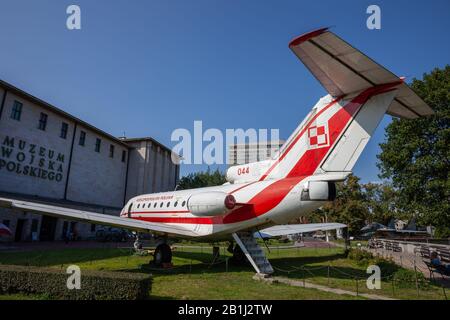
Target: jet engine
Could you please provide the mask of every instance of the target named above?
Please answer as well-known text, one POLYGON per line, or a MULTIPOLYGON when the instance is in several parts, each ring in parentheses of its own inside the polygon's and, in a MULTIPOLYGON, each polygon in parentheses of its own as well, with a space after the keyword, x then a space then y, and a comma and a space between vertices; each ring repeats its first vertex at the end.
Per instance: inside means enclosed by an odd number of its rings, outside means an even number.
POLYGON ((336 187, 334 182, 326 181, 309 181, 303 188, 301 195, 301 201, 333 201, 336 197, 336 187))
POLYGON ((188 208, 193 215, 200 216, 215 216, 224 214, 228 212, 233 209, 236 205, 236 201, 233 195, 228 194, 224 192, 216 191, 209 192, 204 192, 195 194, 190 197, 187 204, 188 208))

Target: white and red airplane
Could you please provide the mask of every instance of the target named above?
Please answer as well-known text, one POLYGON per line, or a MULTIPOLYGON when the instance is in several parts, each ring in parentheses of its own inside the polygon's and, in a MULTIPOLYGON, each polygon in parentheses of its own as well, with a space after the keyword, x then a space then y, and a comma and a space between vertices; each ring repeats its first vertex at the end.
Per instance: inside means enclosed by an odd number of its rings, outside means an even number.
MULTIPOLYGON (((336 195, 335 183, 346 179, 384 114, 405 118, 415 118, 432 114, 432 109, 407 86, 403 80, 372 60, 331 32, 326 27, 300 36, 290 42, 289 47, 328 91, 328 95, 321 98, 282 147, 276 157, 269 160, 231 167, 227 172, 227 183, 219 186, 179 191, 140 195, 129 200, 118 217, 11 199, 0 198, 1 206, 69 219, 125 228, 139 232, 150 232, 164 239, 168 237, 194 239, 204 241, 234 240, 258 273, 272 273, 273 269, 255 240, 256 236, 277 236, 346 227, 339 223, 284 225, 294 218, 307 215, 327 202, 333 200, 336 195)), ((172 255, 169 247, 163 240, 157 247, 155 253, 156 262, 170 262, 172 255)))

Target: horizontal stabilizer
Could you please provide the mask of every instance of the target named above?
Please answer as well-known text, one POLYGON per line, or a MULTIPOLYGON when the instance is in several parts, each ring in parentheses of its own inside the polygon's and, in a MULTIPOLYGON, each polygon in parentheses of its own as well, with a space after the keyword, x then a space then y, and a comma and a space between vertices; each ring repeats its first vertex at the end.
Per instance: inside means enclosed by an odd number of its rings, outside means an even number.
POLYGON ((257 237, 267 238, 293 234, 306 233, 317 231, 324 231, 340 229, 347 227, 345 224, 337 223, 313 223, 311 224, 299 224, 283 225, 279 225, 267 228, 255 233, 254 236, 257 237))
MULTIPOLYGON (((397 76, 356 49, 326 28, 322 28, 308 33, 296 38, 290 42, 289 47, 313 74, 329 93, 335 97, 350 95, 378 85, 400 81, 398 76, 397 76)), ((394 100, 388 108, 386 113, 396 117, 407 118, 416 118, 433 114, 433 110, 410 88, 403 82, 398 88, 398 92, 394 100)))

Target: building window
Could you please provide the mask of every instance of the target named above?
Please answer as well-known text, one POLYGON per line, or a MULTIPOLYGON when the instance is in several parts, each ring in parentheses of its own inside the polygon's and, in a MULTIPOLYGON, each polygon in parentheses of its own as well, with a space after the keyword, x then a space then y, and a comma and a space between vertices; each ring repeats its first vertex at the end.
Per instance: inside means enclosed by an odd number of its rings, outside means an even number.
POLYGON ((45 131, 46 129, 47 122, 48 116, 47 114, 43 113, 41 113, 40 116, 38 127, 38 129, 45 131))
POLYGON ((18 101, 14 101, 13 107, 11 113, 11 118, 15 120, 20 121, 21 117, 21 115, 23 104, 18 101))
POLYGON ((97 138, 96 141, 95 146, 95 150, 96 152, 100 152, 101 140, 102 139, 97 138))
POLYGON ((64 122, 63 121, 61 128, 61 132, 60 137, 64 139, 68 138, 67 137, 68 128, 68 124, 64 122))
POLYGON ((125 162, 126 160, 126 152, 124 149, 122 152, 122 162, 125 162))
POLYGON ((79 144, 80 146, 84 146, 85 145, 86 133, 87 132, 81 131, 80 130, 79 144))
POLYGON ((114 145, 110 145, 109 152, 109 157, 112 158, 114 157, 114 145))
POLYGON ((91 224, 90 232, 91 230, 91 232, 95 232, 96 230, 96 224, 91 224))

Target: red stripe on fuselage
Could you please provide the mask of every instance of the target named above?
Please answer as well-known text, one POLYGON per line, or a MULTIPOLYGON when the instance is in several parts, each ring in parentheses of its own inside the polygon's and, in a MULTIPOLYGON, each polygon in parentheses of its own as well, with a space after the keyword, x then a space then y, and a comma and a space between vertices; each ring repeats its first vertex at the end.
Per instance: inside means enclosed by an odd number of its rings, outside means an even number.
POLYGON ((167 223, 188 224, 212 224, 217 222, 213 222, 214 219, 207 217, 133 217, 132 219, 150 222, 161 223, 167 223))

